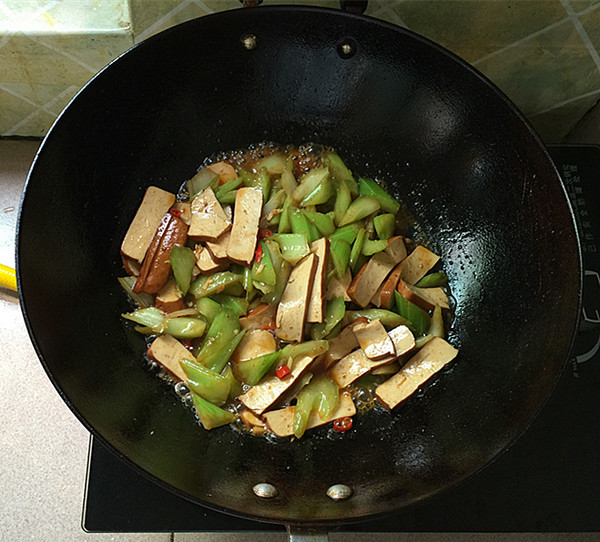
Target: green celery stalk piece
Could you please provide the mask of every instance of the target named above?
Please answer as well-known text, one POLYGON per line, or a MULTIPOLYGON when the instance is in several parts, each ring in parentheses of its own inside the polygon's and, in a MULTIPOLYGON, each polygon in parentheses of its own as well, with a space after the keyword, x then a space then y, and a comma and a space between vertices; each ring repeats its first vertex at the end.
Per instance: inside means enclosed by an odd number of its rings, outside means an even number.
POLYGON ((237 190, 231 190, 220 197, 218 198, 219 202, 223 205, 233 205, 235 202, 237 194, 237 190))
POLYGON ((227 399, 229 402, 233 401, 240 395, 241 395, 243 390, 241 385, 235 377, 231 365, 227 364, 221 375, 228 380, 230 386, 230 390, 227 399))
POLYGON ((238 316, 241 316, 246 314, 248 310, 248 300, 243 297, 229 295, 223 294, 215 294, 212 299, 222 306, 228 309, 238 316))
POLYGON ((252 271, 251 267, 243 267, 242 272, 242 284, 247 293, 247 297, 252 295, 254 292, 254 286, 252 280, 252 271))
POLYGON ((309 170, 301 179, 297 187, 292 195, 292 199, 298 204, 314 191, 316 187, 326 180, 329 174, 329 169, 326 167, 320 167, 309 170))
POLYGON ((278 233, 291 233, 291 201, 289 197, 284 200, 282 207, 282 212, 278 215, 280 218, 278 229, 278 233))
POLYGON ((196 306, 199 313, 206 321, 210 325, 218 313, 221 311, 222 307, 220 303, 208 297, 199 298, 196 302, 196 306))
POLYGON ((330 254, 338 279, 342 280, 345 274, 348 264, 350 256, 351 248, 349 244, 346 241, 337 239, 330 240, 330 254))
POLYGON ((358 318, 363 317, 370 321, 379 319, 384 326, 388 328, 393 328, 402 325, 409 326, 410 322, 405 318, 395 312, 383 309, 362 309, 364 310, 346 311, 346 316, 349 324, 358 318))
POLYGON ((321 205, 326 203, 336 193, 332 182, 325 178, 320 184, 315 187, 313 191, 308 194, 299 204, 302 207, 307 207, 313 205, 321 205))
POLYGON ((164 328, 164 333, 171 335, 179 339, 191 339, 203 336, 206 329, 206 323, 203 319, 188 317, 179 317, 177 318, 167 318, 165 327, 164 328))
POLYGON ((309 244, 320 237, 317 229, 303 213, 300 209, 292 208, 290 210, 290 220, 292 233, 299 234, 305 234, 307 241, 309 244))
POLYGON ((343 181, 338 183, 337 190, 336 199, 334 203, 334 221, 336 226, 338 226, 346 213, 352 201, 352 195, 348 186, 346 182, 343 181))
POLYGON ((305 356, 316 357, 321 354, 326 352, 329 348, 329 344, 327 340, 313 340, 311 341, 305 341, 300 343, 288 344, 280 351, 281 357, 286 359, 291 358, 293 359, 300 356, 305 356))
POLYGON ((348 244, 352 244, 356 238, 358 233, 362 227, 360 223, 354 223, 337 229, 333 234, 329 236, 330 241, 338 239, 346 241, 348 244))
POLYGON ((303 388, 300 391, 297 398, 297 402, 295 406, 293 424, 293 430, 296 438, 301 438, 306 430, 307 424, 314 405, 317 399, 316 394, 312 388, 308 385, 303 388))
POLYGON ((282 258, 294 265, 310 252, 305 233, 290 233, 288 234, 279 234, 273 237, 279 245, 281 250, 282 258))
MULTIPOLYGON (((236 189, 242 184, 243 180, 241 177, 236 177, 238 178, 228 180, 215 191, 215 196, 220 203, 229 203, 230 193, 236 189), (225 199, 226 201, 222 201, 225 199)), ((235 191, 234 194, 235 197, 235 191)))
POLYGON ((179 290, 182 296, 186 295, 189 289, 192 276, 196 261, 195 255, 192 249, 176 244, 171 248, 169 258, 174 277, 179 290))
POLYGON ((384 239, 382 241, 381 239, 377 240, 365 239, 363 245, 361 253, 366 256, 372 256, 372 255, 382 251, 388 246, 388 241, 384 239))
POLYGON ((271 190, 272 183, 269 174, 265 168, 260 168, 258 175, 258 187, 262 190, 263 198, 263 203, 266 203, 268 201, 271 190))
POLYGON ((122 314, 122 317, 147 327, 159 330, 162 334, 162 329, 165 325, 166 317, 165 313, 154 307, 142 308, 131 313, 122 314))
POLYGON ((276 275, 271 258, 270 253, 263 241, 259 241, 258 246, 261 246, 262 256, 258 264, 255 259, 252 265, 252 278, 253 282, 259 282, 269 286, 274 286, 276 282, 276 275))
POLYGON ((417 350, 421 348, 431 340, 434 336, 432 334, 429 334, 415 338, 415 350, 417 350))
POLYGON ((394 292, 397 312, 405 319, 409 322, 408 326, 416 333, 420 335, 424 335, 427 333, 430 326, 430 319, 428 313, 411 302, 409 301, 396 290, 394 292))
POLYGON ((293 162, 291 156, 279 152, 270 155, 258 161, 255 167, 259 170, 263 168, 271 175, 277 174, 281 175, 286 170, 293 168, 293 162))
POLYGON ((344 298, 341 296, 332 299, 327 302, 325 312, 325 321, 322 323, 313 324, 311 332, 312 338, 316 340, 322 339, 329 335, 333 328, 345 317, 345 305, 344 298))
POLYGON ((335 226, 331 217, 331 216, 322 213, 304 210, 305 215, 314 225, 322 236, 329 236, 335 232, 335 226))
POLYGON ((327 153, 322 160, 328 165, 332 178, 340 184, 343 182, 346 184, 353 195, 358 195, 358 185, 352 174, 337 153, 327 153))
POLYGON ((358 182, 359 190, 360 194, 374 199, 378 201, 382 209, 388 213, 397 214, 400 208, 400 203, 393 198, 384 188, 371 179, 360 178, 358 182))
POLYGON ((444 323, 442 315, 442 311, 441 307, 436 305, 433 311, 429 328, 427 333, 435 336, 443 338, 444 336, 444 323))
POLYGON ((154 303, 154 297, 152 294, 142 293, 137 293, 133 292, 133 288, 138 278, 134 276, 127 276, 125 277, 119 277, 118 280, 121 285, 125 291, 137 305, 141 308, 146 308, 152 306, 154 303))
POLYGON ((358 232, 358 233, 352 247, 349 260, 349 265, 352 271, 355 271, 357 268, 357 263, 362 250, 365 239, 366 234, 366 230, 362 227, 358 232))
POLYGON ((219 179, 220 175, 207 168, 203 168, 194 175, 191 179, 187 181, 186 186, 189 196, 189 200, 191 201, 207 187, 209 186, 219 179))
POLYGON ((386 213, 374 217, 373 222, 375 230, 377 234, 380 239, 388 239, 394 235, 396 219, 394 215, 390 213, 386 213))
POLYGON ((276 283, 272 291, 264 295, 263 298, 264 302, 269 304, 278 303, 281 299, 284 290, 287 284, 292 268, 292 263, 282 259, 279 267, 276 273, 276 283))
POLYGON ((235 282, 228 285, 223 289, 222 293, 229 296, 236 297, 241 297, 245 295, 245 291, 241 282, 235 282))
POLYGON ((246 360, 236 364, 235 370, 239 378, 246 384, 250 386, 253 386, 259 383, 261 379, 265 376, 270 369, 280 358, 280 351, 275 351, 277 352, 270 353, 248 360, 246 360))
POLYGON ((221 272, 215 273, 212 275, 204 275, 200 276, 191 283, 189 291, 195 298, 207 297, 217 293, 222 293, 229 285, 242 281, 242 276, 238 274, 228 271, 221 272))
POLYGON ((232 423, 235 419, 235 415, 231 412, 223 409, 213 404, 192 392, 193 403, 197 414, 204 428, 208 430, 232 423))
POLYGON ((338 403, 339 399, 339 388, 331 378, 325 375, 313 379, 310 383, 300 390, 295 408, 293 426, 294 434, 297 438, 301 438, 305 431, 309 417, 313 410, 317 410, 321 418, 325 418, 334 410, 338 403))
POLYGON ((253 286, 258 290, 264 294, 268 294, 272 293, 274 289, 274 285, 270 285, 260 281, 253 280, 253 286))
POLYGON ((285 169, 281 175, 281 185, 288 197, 292 197, 293 194, 298 185, 298 184, 293 173, 293 166, 285 169))
MULTIPOLYGON (((276 209, 281 208, 286 197, 286 195, 283 189, 274 189, 269 200, 265 203, 263 207, 262 214, 265 217, 270 214, 276 209)), ((279 216, 278 214, 274 216, 279 216)))
POLYGON ((211 403, 218 405, 224 404, 228 398, 230 392, 231 384, 229 379, 217 373, 212 370, 197 363, 183 358, 180 363, 188 378, 186 384, 191 390, 211 403))
POLYGON ((441 271, 424 276, 414 285, 420 288, 440 287, 446 285, 448 282, 448 278, 445 272, 441 271))
POLYGON ((326 418, 334 410, 338 403, 339 399, 339 389, 336 383, 329 377, 325 375, 322 375, 312 384, 319 389, 319 397, 317 403, 317 411, 322 419, 326 418))
POLYGON ((215 317, 209 328, 204 340, 197 359, 205 366, 219 372, 224 368, 235 348, 244 335, 244 331, 239 331, 239 318, 232 312, 224 307, 215 317))
POLYGON ((378 201, 373 198, 364 196, 360 196, 351 203, 339 224, 341 227, 358 221, 376 212, 380 209, 380 205, 378 201))

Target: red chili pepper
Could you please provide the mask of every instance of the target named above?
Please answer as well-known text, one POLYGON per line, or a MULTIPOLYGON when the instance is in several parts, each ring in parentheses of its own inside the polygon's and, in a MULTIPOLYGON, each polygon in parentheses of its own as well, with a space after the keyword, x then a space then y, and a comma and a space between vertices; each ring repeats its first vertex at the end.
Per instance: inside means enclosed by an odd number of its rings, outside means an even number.
POLYGON ((262 327, 263 330, 268 330, 272 331, 276 329, 275 323, 274 322, 271 322, 264 324, 262 327))
POLYGON ((186 348, 191 349, 193 345, 192 344, 192 339, 183 340, 182 338, 181 342, 186 348))
POLYGON ((276 371, 276 375, 280 380, 284 378, 291 373, 290 369, 287 365, 283 365, 279 367, 278 367, 276 371))
POLYGON ((353 422, 352 418, 348 416, 345 417, 341 418, 340 418, 334 421, 333 424, 333 429, 341 432, 349 430, 352 426, 353 422))
POLYGON ((258 265, 261 261, 263 253, 262 249, 262 245, 259 244, 256 249, 255 254, 255 261, 258 265))
POLYGON ((181 209, 170 209, 169 212, 172 216, 179 218, 183 214, 183 210, 181 209))
POLYGON ((263 239, 270 237, 273 235, 273 232, 267 228, 261 228, 258 233, 258 238, 262 240, 263 239))

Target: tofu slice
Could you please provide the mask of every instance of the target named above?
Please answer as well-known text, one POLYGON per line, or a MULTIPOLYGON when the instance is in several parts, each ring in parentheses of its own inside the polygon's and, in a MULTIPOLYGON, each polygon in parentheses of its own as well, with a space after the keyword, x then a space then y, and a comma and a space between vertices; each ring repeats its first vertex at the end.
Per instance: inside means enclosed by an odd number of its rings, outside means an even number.
POLYGON ((390 375, 395 374, 399 370, 401 366, 400 362, 397 360, 389 364, 379 367, 375 369, 370 373, 373 375, 390 375))
POLYGON ((184 301, 173 277, 171 277, 163 287, 156 295, 155 300, 155 306, 160 310, 169 313, 185 309, 186 306, 184 301))
POLYGON ((200 245, 196 245, 194 252, 196 259, 196 264, 201 274, 210 274, 224 269, 231 263, 226 259, 219 259, 215 258, 209 249, 200 245))
POLYGON ((214 257, 218 259, 224 259, 228 258, 227 251, 231 233, 231 229, 222 234, 219 238, 214 241, 207 241, 206 246, 211 252, 214 257))
POLYGON ((232 227, 231 222, 227 217, 211 187, 207 187, 199 194, 194 199, 191 204, 191 220, 188 235, 197 240, 216 240, 226 231, 232 227))
POLYGON ((235 202, 233 226, 227 250, 227 254, 230 259, 240 264, 249 265, 253 261, 257 241, 257 237, 263 201, 262 192, 260 189, 250 188, 245 187, 237 190, 235 202))
POLYGON ((250 312, 244 317, 240 318, 240 327, 243 329, 275 329, 275 319, 277 306, 274 304, 261 304, 250 312))
POLYGON ((355 325, 352 328, 358 342, 365 355, 370 359, 377 360, 396 355, 395 347, 385 328, 380 320, 372 320, 372 321, 355 325))
POLYGON ((347 292, 348 289, 352 281, 352 275, 350 270, 348 267, 344 276, 341 281, 337 277, 335 274, 327 283, 325 295, 326 300, 330 300, 334 298, 343 296, 345 302, 350 302, 351 299, 347 292))
POLYGON ((413 356, 396 374, 375 389, 376 397, 383 406, 390 410, 394 408, 408 397, 440 370, 457 356, 458 350, 439 337, 434 337, 413 356))
POLYGON ((185 224, 189 226, 191 222, 191 202, 175 202, 172 207, 172 208, 176 210, 180 210, 181 212, 180 218, 185 224))
POLYGON ((367 357, 362 349, 359 349, 342 358, 339 362, 332 366, 328 373, 340 388, 344 388, 349 385, 362 376, 371 372, 375 369, 393 362, 400 356, 411 350, 415 345, 414 337, 410 331, 406 326, 400 325, 389 332, 389 336, 394 344, 395 354, 378 360, 372 360, 367 357))
POLYGON ((410 285, 413 285, 417 282, 439 261, 440 257, 422 246, 417 246, 411 254, 407 256, 403 262, 402 270, 400 278, 410 285))
POLYGON ((328 370, 332 365, 346 356, 359 347, 359 344, 353 330, 353 325, 348 325, 334 338, 329 340, 329 349, 325 353, 320 355, 316 361, 324 370, 328 370))
POLYGON ((179 363, 181 359, 187 359, 191 361, 196 361, 192 353, 186 348, 176 339, 169 335, 160 335, 152 343, 147 352, 149 357, 164 367, 170 374, 183 381, 187 381, 187 375, 179 363))
POLYGON ((266 426, 262 419, 258 417, 249 410, 243 409, 239 416, 240 420, 248 427, 252 428, 254 432, 261 432, 256 429, 262 430, 266 430, 266 426))
POLYGON ((404 240, 402 236, 391 237, 388 241, 388 245, 384 251, 386 253, 397 263, 399 263, 405 259, 407 255, 407 251, 406 246, 404 240))
POLYGON ((442 288, 438 287, 430 288, 421 288, 414 286, 408 284, 402 280, 400 280, 397 286, 397 290, 409 301, 425 310, 433 310, 435 306, 439 306, 444 310, 449 310, 449 302, 448 297, 442 288))
POLYGON ((229 163, 224 161, 220 161, 210 165, 206 168, 219 175, 219 183, 222 184, 229 180, 236 179, 238 176, 233 166, 229 163))
POLYGON ((311 365, 313 358, 309 356, 295 358, 291 373, 284 379, 280 379, 275 376, 268 377, 259 384, 250 388, 246 393, 238 397, 242 403, 256 414, 260 415, 279 399, 282 394, 286 392, 305 371, 311 365))
MULTIPOLYGON (((286 408, 265 413, 263 416, 267 426, 274 434, 280 437, 293 436, 293 422, 295 411, 295 406, 286 408)), ((319 416, 318 412, 312 412, 308 420, 306 429, 310 429, 324 425, 342 417, 353 416, 356 412, 356 408, 349 393, 347 392, 341 392, 338 404, 331 414, 323 419, 319 416)))
POLYGON ((275 339, 272 333, 266 330, 258 329, 254 329, 246 332, 246 333, 233 353, 230 360, 235 363, 255 358, 276 351, 277 347, 275 339))
POLYGON ((403 264, 401 262, 396 266, 384 281, 371 301, 375 306, 390 310, 394 303, 394 292, 400 279, 403 264))
POLYGON ((152 239, 163 217, 169 210, 175 201, 175 195, 171 193, 154 186, 149 186, 146 191, 139 207, 128 229, 121 246, 121 253, 125 256, 140 263, 142 262, 152 239))
POLYGON ((351 299, 363 309, 367 306, 379 288, 396 264, 392 258, 383 251, 374 255, 360 270, 353 280, 347 292, 351 299))
POLYGON ((306 318, 306 322, 313 323, 320 323, 324 321, 325 315, 325 287, 326 277, 329 255, 329 243, 327 238, 322 238, 315 241, 311 244, 311 250, 317 257, 317 262, 314 279, 311 292, 309 296, 306 318))
POLYGON ((300 342, 303 338, 303 333, 309 295, 312 288, 317 262, 317 254, 311 253, 306 256, 292 269, 276 313, 276 333, 279 338, 288 342, 300 342))

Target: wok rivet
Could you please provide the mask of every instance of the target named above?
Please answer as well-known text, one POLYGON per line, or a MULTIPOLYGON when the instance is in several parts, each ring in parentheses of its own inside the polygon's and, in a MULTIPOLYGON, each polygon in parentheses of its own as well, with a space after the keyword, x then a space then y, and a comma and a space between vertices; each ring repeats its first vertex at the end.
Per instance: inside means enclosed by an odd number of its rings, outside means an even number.
POLYGON ((246 50, 252 50, 256 48, 258 44, 258 41, 256 35, 252 34, 247 34, 243 36, 242 36, 241 40, 242 44, 246 50))
POLYGON ((327 495, 332 499, 337 501, 338 500, 344 500, 348 498, 352 495, 352 489, 344 484, 335 484, 330 487, 327 491, 327 495))
POLYGON ((260 483, 253 486, 253 491, 258 497, 265 498, 273 498, 278 495, 278 491, 272 484, 266 483, 260 483))
POLYGON ((338 43, 337 47, 337 51, 340 57, 345 59, 351 58, 356 52, 358 46, 356 41, 352 38, 348 37, 343 39, 342 41, 338 43))

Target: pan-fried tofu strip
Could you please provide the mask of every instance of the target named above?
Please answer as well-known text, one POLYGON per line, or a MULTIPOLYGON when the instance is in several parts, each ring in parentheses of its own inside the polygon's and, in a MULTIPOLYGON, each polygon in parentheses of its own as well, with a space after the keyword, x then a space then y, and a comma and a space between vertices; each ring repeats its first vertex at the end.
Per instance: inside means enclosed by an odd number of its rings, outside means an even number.
POLYGON ((237 190, 235 202, 233 227, 232 227, 230 239, 227 250, 228 257, 237 263, 248 265, 253 261, 257 239, 258 228, 262 209, 263 198, 261 189, 249 188, 244 187, 237 190))
POLYGON ((155 303, 156 308, 165 312, 169 313, 185 309, 186 306, 184 301, 173 277, 171 277, 159 292, 156 294, 155 303))
POLYGON ((221 235, 217 240, 213 241, 207 241, 206 244, 207 247, 211 252, 215 258, 220 259, 225 259, 228 257, 227 250, 229 243, 231 232, 231 230, 228 230, 221 235))
POLYGON ((397 360, 389 364, 379 367, 375 369, 370 373, 373 375, 390 375, 395 374, 399 370, 401 365, 399 361, 397 360))
POLYGON ((219 175, 220 184, 222 184, 229 180, 236 179, 238 176, 235 170, 232 165, 227 162, 221 161, 220 162, 214 163, 210 165, 206 168, 219 175))
POLYGON ((311 292, 309 296, 306 318, 306 322, 313 323, 320 323, 324 321, 325 315, 324 307, 325 295, 325 286, 328 260, 329 256, 329 244, 327 238, 322 238, 315 241, 311 244, 311 251, 315 253, 317 257, 317 262, 314 279, 311 292))
POLYGON ((373 320, 366 323, 360 323, 353 326, 354 333, 361 348, 367 357, 374 360, 378 360, 384 358, 395 355, 395 347, 391 339, 380 320, 373 320))
MULTIPOLYGON (((263 417, 269 429, 276 435, 282 437, 292 436, 294 432, 293 429, 293 422, 295 411, 295 406, 286 408, 265 413, 263 417)), ((340 394, 340 399, 335 409, 327 417, 322 419, 317 412, 313 411, 308 420, 306 429, 311 429, 328 423, 338 419, 356 414, 356 409, 349 392, 344 392, 340 394)))
POLYGON ((415 345, 414 337, 410 331, 406 326, 402 325, 395 328, 388 333, 393 343, 396 351, 394 355, 378 360, 372 360, 367 357, 361 348, 351 353, 332 366, 328 373, 340 388, 346 387, 362 376, 369 373, 377 368, 390 363, 396 360, 400 356, 412 349, 415 345))
POLYGON ((348 289, 352 281, 352 275, 350 269, 347 268, 344 276, 341 281, 339 280, 335 274, 327 283, 325 295, 326 300, 330 300, 339 297, 343 296, 345 302, 350 302, 351 299, 347 292, 348 289))
POLYGON ((229 265, 229 260, 222 260, 215 258, 209 249, 200 245, 196 245, 194 253, 196 257, 196 265, 202 274, 211 274, 224 269, 229 265))
POLYGON ((329 340, 329 349, 316 360, 323 368, 325 370, 329 369, 332 365, 346 356, 360 346, 353 331, 353 326, 351 325, 345 327, 338 336, 329 340))
POLYGON ((262 304, 251 311, 244 317, 240 318, 240 327, 243 329, 265 329, 265 325, 269 329, 275 329, 276 304, 262 304))
POLYGON ((211 187, 207 187, 199 194, 194 199, 191 204, 191 221, 188 235, 197 240, 216 240, 226 231, 231 228, 231 222, 227 217, 211 187))
POLYGON ((281 339, 290 342, 300 342, 303 338, 303 332, 309 295, 312 287, 316 264, 317 257, 314 253, 310 253, 305 257, 293 268, 291 272, 276 313, 276 334, 281 339))
POLYGON ((367 306, 385 279, 393 269, 396 264, 392 258, 383 251, 374 255, 360 270, 353 280, 348 290, 348 294, 354 302, 363 308, 367 306))
POLYGON ((276 351, 277 347, 273 334, 266 330, 258 329, 253 329, 246 332, 246 333, 233 353, 230 360, 235 363, 255 358, 276 351))
POLYGON ((388 239, 388 245, 384 251, 397 263, 399 263, 405 259, 407 255, 407 250, 402 236, 396 236, 388 239))
POLYGON ((161 335, 155 339, 148 350, 148 356, 163 366, 169 373, 183 381, 187 381, 187 376, 180 364, 180 359, 187 359, 191 361, 196 361, 194 355, 176 339, 169 335, 161 335))
POLYGON ((458 351, 443 339, 435 336, 424 346, 392 377, 377 387, 375 391, 377 398, 382 405, 391 410, 407 398, 448 363, 456 357, 458 351))
POLYGON ((175 202, 172 207, 174 210, 181 211, 180 218, 185 224, 189 226, 191 222, 191 202, 175 202))
POLYGON ((121 246, 121 253, 125 256, 140 263, 142 262, 152 239, 163 217, 169 210, 175 201, 175 195, 171 193, 154 186, 149 186, 146 191, 142 201, 128 229, 121 246))
POLYGON ((439 306, 445 310, 449 310, 449 302, 448 297, 442 288, 438 287, 428 288, 421 288, 407 284, 402 279, 398 283, 397 288, 398 292, 403 295, 406 299, 425 310, 433 310, 435 306, 439 306))
POLYGON ((281 395, 287 391, 312 363, 313 358, 309 356, 295 358, 292 370, 285 379, 280 379, 275 376, 268 377, 258 384, 249 389, 246 393, 238 397, 238 398, 244 405, 255 413, 259 415, 268 409, 281 395))
POLYGON ((422 246, 417 246, 411 254, 406 257, 402 263, 402 270, 400 278, 408 284, 412 285, 416 283, 439 261, 440 257, 422 246))

